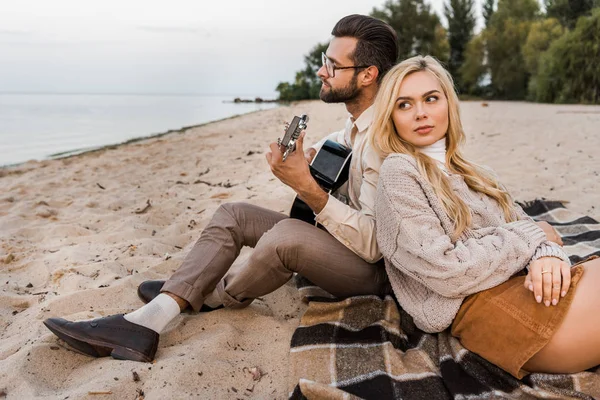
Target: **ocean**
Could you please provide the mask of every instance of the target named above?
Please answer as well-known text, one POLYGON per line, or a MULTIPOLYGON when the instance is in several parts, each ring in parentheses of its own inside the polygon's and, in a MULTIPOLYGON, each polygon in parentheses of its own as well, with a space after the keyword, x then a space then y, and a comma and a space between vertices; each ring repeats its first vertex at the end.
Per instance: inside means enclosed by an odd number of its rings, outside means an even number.
MULTIPOLYGON (((278 103, 232 103, 234 96, 168 95, 130 95, 48 94, 0 94, 0 166, 16 164, 32 160, 41 160, 76 153, 126 141, 130 139, 148 136, 187 126, 192 126, 250 112, 278 107, 278 103)), ((269 99, 275 96, 271 95, 262 98, 269 99)))

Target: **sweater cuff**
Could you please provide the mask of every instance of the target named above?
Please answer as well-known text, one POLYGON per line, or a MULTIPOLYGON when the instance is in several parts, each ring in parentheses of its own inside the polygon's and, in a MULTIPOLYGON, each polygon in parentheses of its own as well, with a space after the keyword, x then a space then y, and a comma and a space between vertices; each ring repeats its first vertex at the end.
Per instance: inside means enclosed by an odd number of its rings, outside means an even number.
POLYGON ((523 239, 528 243, 531 249, 536 248, 542 243, 546 241, 546 235, 544 231, 534 222, 529 220, 518 220, 518 221, 507 223, 509 224, 504 225, 506 228, 518 234, 523 239))
POLYGON ((571 265, 570 259, 564 250, 558 244, 549 241, 545 241, 537 248, 532 260, 533 261, 543 257, 553 257, 558 258, 567 263, 571 265))

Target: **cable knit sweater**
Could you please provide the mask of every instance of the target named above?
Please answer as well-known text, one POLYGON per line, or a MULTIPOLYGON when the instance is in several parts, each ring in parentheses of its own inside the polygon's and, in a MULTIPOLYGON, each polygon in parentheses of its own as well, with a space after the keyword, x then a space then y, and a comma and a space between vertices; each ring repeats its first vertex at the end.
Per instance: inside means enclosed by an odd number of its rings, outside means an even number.
POLYGON ((465 297, 472 294, 497 286, 528 265, 533 257, 553 255, 568 261, 564 252, 556 251, 556 246, 547 241, 544 231, 516 205, 519 221, 506 223, 502 210, 494 200, 483 194, 471 191, 459 174, 448 174, 452 188, 468 206, 472 215, 472 226, 464 232, 458 240, 452 242, 453 225, 431 185, 419 172, 414 157, 402 154, 392 154, 386 158, 381 168, 376 203, 377 239, 385 260, 386 268, 393 290, 402 307, 412 316, 417 327, 427 332, 440 332, 451 325, 465 297))

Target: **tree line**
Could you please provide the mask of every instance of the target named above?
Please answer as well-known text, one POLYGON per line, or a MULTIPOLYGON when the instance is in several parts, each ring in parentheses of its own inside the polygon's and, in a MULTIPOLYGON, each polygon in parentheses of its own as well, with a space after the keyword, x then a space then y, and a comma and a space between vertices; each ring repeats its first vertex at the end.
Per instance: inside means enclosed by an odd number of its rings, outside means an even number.
MULTIPOLYGON (((474 0, 446 0, 444 11, 446 26, 425 0, 389 0, 380 8, 374 7, 370 15, 388 23, 396 30, 398 37, 399 61, 418 54, 435 56, 452 72, 459 95, 464 97, 473 96, 490 99, 521 100, 554 103, 600 103, 600 0, 543 0, 544 8, 535 0, 483 0, 481 13, 486 26, 480 32, 475 34, 476 14, 474 0)), ((321 83, 316 74, 321 65, 321 53, 326 51, 328 43, 317 43, 304 58, 305 68, 295 74, 294 82, 282 82, 276 87, 280 100, 318 99, 321 83)))

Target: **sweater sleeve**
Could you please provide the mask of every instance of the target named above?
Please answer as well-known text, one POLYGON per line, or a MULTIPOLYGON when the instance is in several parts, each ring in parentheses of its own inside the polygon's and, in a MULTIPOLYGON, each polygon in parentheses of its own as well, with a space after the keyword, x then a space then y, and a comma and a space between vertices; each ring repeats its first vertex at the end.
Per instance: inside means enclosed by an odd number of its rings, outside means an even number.
POLYGON ((471 230, 454 243, 442 225, 442 217, 447 219, 440 202, 417 169, 402 157, 387 158, 381 169, 376 207, 377 236, 381 252, 393 266, 442 296, 450 298, 460 298, 498 285, 526 266, 539 245, 545 240, 545 233, 531 220, 521 220, 494 227, 471 230))
MULTIPOLYGON (((538 246, 531 260, 531 262, 543 257, 556 257, 571 265, 570 259, 562 247, 555 243, 547 240, 546 240, 538 246)), ((515 201, 513 205, 516 216, 518 220, 528 220, 538 224, 535 220, 524 211, 520 204, 515 201)), ((498 176, 493 169, 486 166, 482 166, 486 171, 492 175, 492 177, 498 181, 498 176)), ((506 186, 501 183, 499 183, 502 189, 508 192, 506 186)), ((529 269, 528 265, 526 269, 529 269)))
POLYGON ((537 249, 532 259, 532 261, 545 257, 554 257, 560 259, 565 262, 571 265, 570 259, 566 253, 561 246, 553 242, 545 240, 537 249))
MULTIPOLYGON (((571 262, 568 255, 561 246, 554 242, 547 240, 540 244, 533 256, 531 261, 534 261, 540 258, 545 257, 554 257, 558 258, 567 263, 571 266, 571 262)), ((517 217, 521 220, 527 219, 535 222, 522 208, 518 203, 515 203, 515 210, 517 214, 517 217)))
MULTIPOLYGON (((513 204, 513 208, 515 213, 518 220, 525 220, 534 221, 532 217, 527 214, 519 204, 515 201, 513 204)), ((484 165, 479 166, 486 172, 494 179, 497 181, 501 189, 508 193, 508 190, 505 185, 500 182, 498 175, 491 167, 484 165)))
MULTIPOLYGON (((514 202, 514 209, 518 219, 521 220, 528 220, 534 222, 535 222, 531 216, 529 216, 517 202, 514 202)), ((504 187, 503 188, 506 190, 504 187)))

